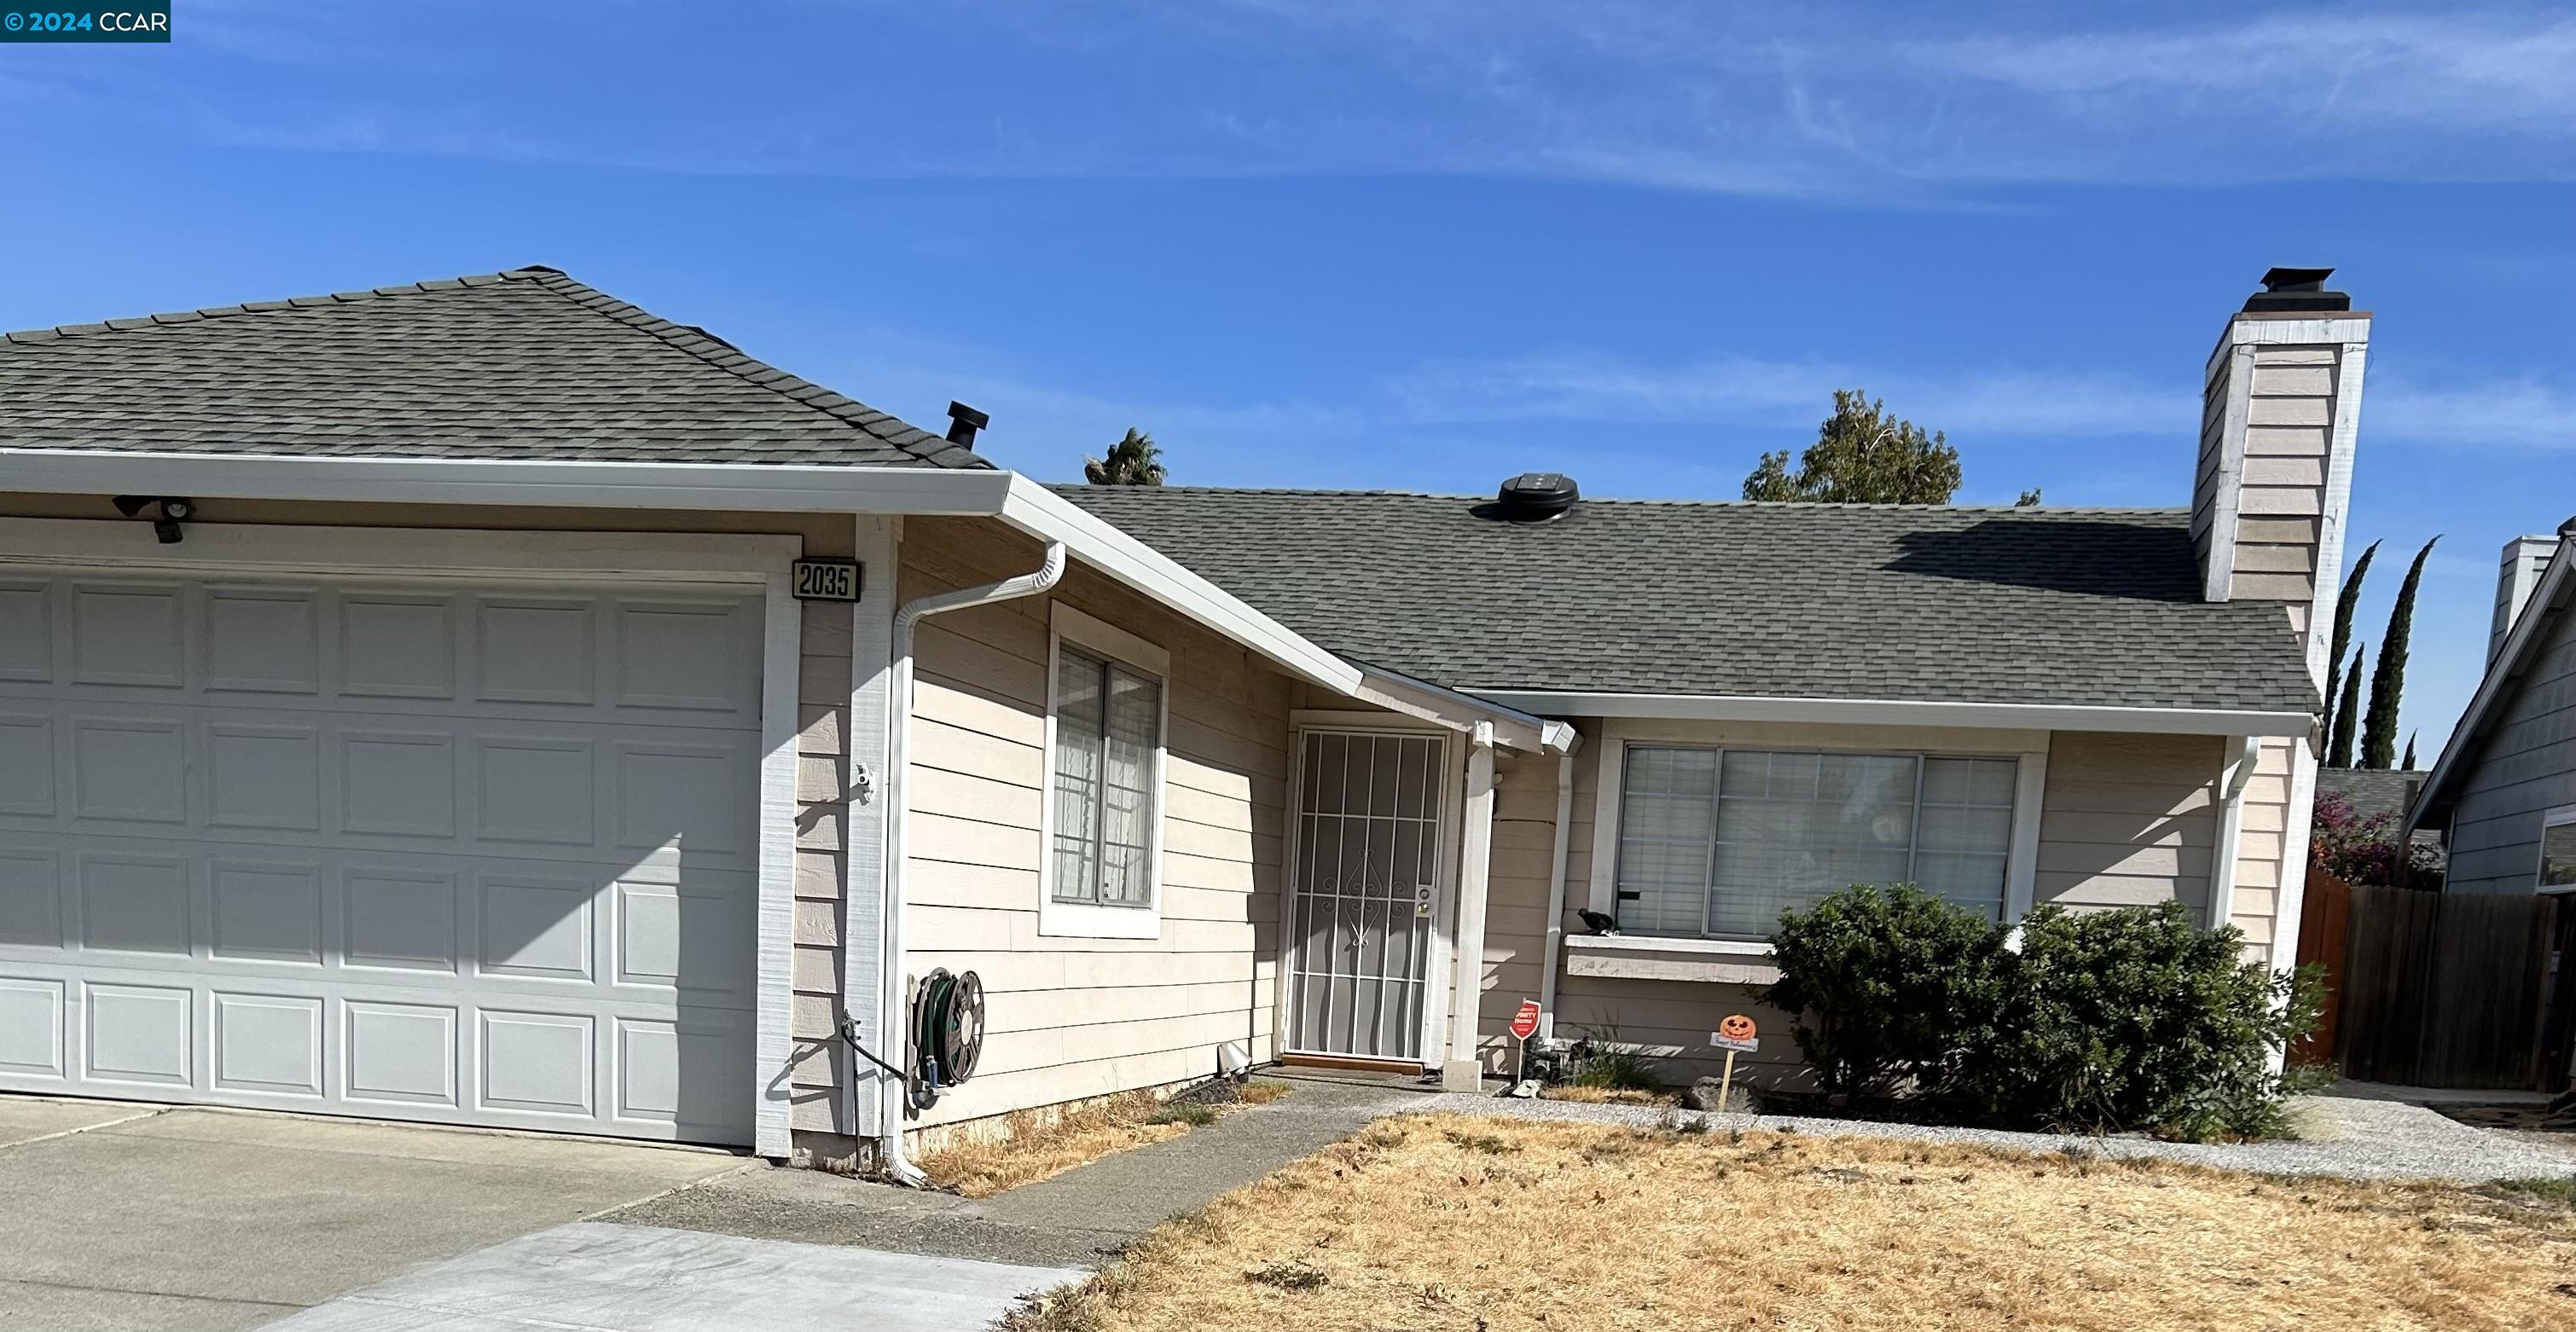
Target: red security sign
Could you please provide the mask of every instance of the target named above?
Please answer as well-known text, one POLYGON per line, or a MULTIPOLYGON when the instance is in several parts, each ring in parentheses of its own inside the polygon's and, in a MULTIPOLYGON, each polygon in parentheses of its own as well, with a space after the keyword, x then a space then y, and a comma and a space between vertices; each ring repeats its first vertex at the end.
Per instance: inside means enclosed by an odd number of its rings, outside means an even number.
POLYGON ((1524 999, 1509 1026, 1510 1033, 1515 1039, 1526 1041, 1537 1032, 1542 1012, 1536 1000, 1524 999))

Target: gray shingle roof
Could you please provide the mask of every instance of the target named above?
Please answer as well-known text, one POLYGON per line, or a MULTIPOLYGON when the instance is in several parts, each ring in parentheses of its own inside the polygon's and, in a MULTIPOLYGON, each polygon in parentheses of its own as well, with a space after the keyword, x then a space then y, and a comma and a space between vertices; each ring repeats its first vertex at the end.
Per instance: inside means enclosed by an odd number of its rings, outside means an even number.
POLYGON ((0 447, 357 456, 787 463, 989 468, 968 449, 754 359, 701 330, 664 320, 541 266, 506 273, 8 334, 0 338, 0 447))
POLYGON ((1455 688, 2297 711, 2317 707, 2301 644, 2279 602, 2203 603, 2185 512, 2156 510, 2003 509, 1587 500, 1559 521, 1522 526, 1476 517, 1477 500, 1398 493, 1063 486, 1059 492, 1320 644, 1362 662, 1455 688))
POLYGON ((2342 794, 2360 815, 2392 814, 2402 817, 2428 775, 2427 771, 2407 770, 2379 770, 2321 767, 2316 778, 2316 790, 2319 795, 2342 794))

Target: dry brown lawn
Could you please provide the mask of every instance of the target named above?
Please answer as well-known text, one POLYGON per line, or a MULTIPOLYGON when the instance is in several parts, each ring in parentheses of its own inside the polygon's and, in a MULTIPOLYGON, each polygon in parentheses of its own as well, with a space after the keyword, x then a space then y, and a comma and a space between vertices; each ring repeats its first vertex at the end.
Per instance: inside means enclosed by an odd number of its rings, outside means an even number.
POLYGON ((1044 1179, 1112 1154, 1187 1134, 1197 1122, 1208 1122, 1243 1105, 1263 1104, 1289 1093, 1285 1083, 1256 1079, 1234 1089, 1232 1102, 1203 1105, 1205 1117, 1187 1108, 1203 1102, 1166 1102, 1145 1091, 1107 1098, 1051 1119, 1033 1110, 1010 1116, 1005 1134, 985 1140, 958 1141, 924 1156, 917 1163, 934 1185, 971 1198, 982 1198, 1044 1179))
POLYGON ((1183 1329, 1343 1332, 1347 1329, 1844 1329, 1998 1328, 2162 1332, 2173 1329, 2576 1329, 2576 1209, 2452 1187, 2285 1180, 2160 1163, 2129 1163, 1892 1141, 1757 1133, 1696 1135, 1447 1115, 1386 1121, 1146 1237, 1121 1264, 1013 1316, 1015 1332, 1179 1332, 1183 1329))

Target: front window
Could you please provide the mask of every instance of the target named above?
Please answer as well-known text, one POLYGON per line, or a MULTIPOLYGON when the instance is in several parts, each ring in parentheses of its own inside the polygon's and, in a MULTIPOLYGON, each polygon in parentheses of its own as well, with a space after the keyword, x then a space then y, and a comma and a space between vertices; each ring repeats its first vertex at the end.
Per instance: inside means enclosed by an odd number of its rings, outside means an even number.
POLYGON ((2017 770, 2015 759, 1793 752, 1628 746, 1623 779, 1616 882, 1620 927, 1639 933, 1753 940, 1769 936, 1784 908, 1803 907, 1852 884, 1909 883, 1995 919, 2004 906, 2017 770))
POLYGON ((1054 736, 1053 897, 1060 902, 1139 908, 1151 907, 1156 761, 1161 742, 1162 686, 1158 680, 1063 642, 1058 648, 1054 736))
POLYGON ((2576 805, 2548 811, 2542 838, 2538 885, 2542 891, 2576 891, 2576 805))

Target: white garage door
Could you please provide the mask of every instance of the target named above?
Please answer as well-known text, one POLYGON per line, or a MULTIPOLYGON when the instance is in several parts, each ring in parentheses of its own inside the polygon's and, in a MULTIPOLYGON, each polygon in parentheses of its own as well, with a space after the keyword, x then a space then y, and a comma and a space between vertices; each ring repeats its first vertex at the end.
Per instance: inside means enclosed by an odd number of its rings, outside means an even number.
POLYGON ((255 582, 0 571, 0 1089, 192 1101, 691 1141, 749 1142, 752 1098, 761 603, 730 588, 491 588, 345 581, 255 582))

